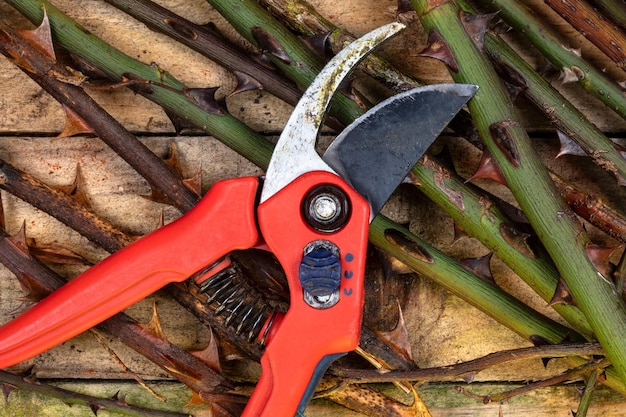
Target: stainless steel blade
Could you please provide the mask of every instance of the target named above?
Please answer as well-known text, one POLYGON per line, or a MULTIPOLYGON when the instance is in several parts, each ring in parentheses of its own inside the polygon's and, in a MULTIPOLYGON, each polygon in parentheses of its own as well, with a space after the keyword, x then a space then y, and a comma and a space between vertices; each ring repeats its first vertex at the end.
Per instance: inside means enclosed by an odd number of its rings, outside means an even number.
POLYGON ((392 97, 374 107, 346 128, 333 142, 323 155, 322 159, 364 197, 370 202, 372 220, 399 184, 406 176, 411 168, 435 140, 450 121, 476 92, 478 86, 463 84, 441 84, 421 87, 392 97))
POLYGON ((343 80, 363 58, 382 42, 401 31, 405 26, 399 23, 391 23, 372 31, 353 42, 337 54, 324 68, 308 88, 294 109, 277 143, 267 170, 261 197, 261 204, 296 178, 307 172, 319 170, 333 172, 331 168, 320 158, 315 149, 318 133, 328 106, 335 92, 343 80))

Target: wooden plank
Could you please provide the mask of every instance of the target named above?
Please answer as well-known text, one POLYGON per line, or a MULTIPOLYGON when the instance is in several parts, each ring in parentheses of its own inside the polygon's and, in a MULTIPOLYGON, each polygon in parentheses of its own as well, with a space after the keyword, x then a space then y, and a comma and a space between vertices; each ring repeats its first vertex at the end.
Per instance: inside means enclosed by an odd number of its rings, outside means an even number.
MULTIPOLYGON (((86 190, 94 211, 127 232, 140 235, 155 229, 162 210, 167 222, 179 216, 177 210, 139 197, 150 192, 144 180, 97 138, 53 138, 63 127, 63 115, 60 106, 4 58, 0 58, 0 157, 50 184, 70 184, 79 162, 86 181, 86 190)), ((421 277, 412 277, 404 313, 416 362, 422 367, 446 365, 499 350, 525 346, 529 343, 480 312, 421 277)), ((57 0, 55 4, 94 33, 143 62, 154 62, 192 87, 221 86, 218 96, 227 96, 235 84, 232 75, 205 58, 152 31, 103 2, 77 2, 73 0, 57 0)), ((184 174, 189 177, 202 169, 203 191, 218 179, 260 174, 259 170, 210 136, 174 136, 172 126, 160 108, 141 97, 124 90, 109 93, 89 92, 130 130, 135 131, 156 154, 165 155, 171 142, 178 148, 184 174)), ((16 368, 20 369, 36 362, 39 377, 81 379, 71 387, 89 389, 109 396, 121 387, 124 391, 138 392, 134 384, 122 381, 129 378, 88 332, 16 368), (95 384, 84 383, 91 378, 95 384), (121 379, 113 383, 103 381, 121 379)), ((419 388, 434 416, 497 415, 566 415, 578 403, 572 387, 558 387, 501 404, 482 405, 472 401, 457 401, 459 395, 447 384, 430 384, 419 388)), ((484 247, 471 239, 452 245, 452 221, 431 204, 409 192, 399 192, 384 212, 400 222, 410 221, 413 230, 443 250, 459 258, 487 253, 484 247)), ((62 243, 95 263, 108 254, 53 218, 2 192, 7 229, 14 234, 25 221, 28 235, 42 242, 62 243)), ((381 53, 404 71, 431 83, 451 80, 442 63, 414 56, 425 44, 427 38, 413 14, 400 17, 410 25, 406 32, 384 47, 381 53)), ((395 19, 396 0, 335 2, 316 0, 310 2, 330 20, 358 35, 395 19)), ((191 350, 205 346, 209 333, 197 320, 168 298, 156 295, 127 310, 130 315, 146 322, 151 314, 153 301, 158 303, 167 335, 176 343, 191 350)), ((226 98, 229 111, 256 130, 273 134, 281 130, 292 108, 264 92, 249 92, 226 98)), ((537 139, 537 147, 552 170, 573 177, 620 208, 626 206, 626 193, 615 187, 607 175, 585 161, 568 157, 554 162, 555 140, 537 139)), ((505 389, 506 382, 548 377, 565 369, 562 363, 552 361, 546 369, 539 360, 521 362, 479 373, 474 380, 486 384, 501 383, 505 385, 479 385, 480 389, 505 389)), ((556 80, 552 83, 573 100, 602 130, 625 134, 626 123, 573 85, 563 86, 556 80)), ((227 37, 246 45, 204 0, 177 1, 164 0, 159 3, 198 23, 214 21, 227 37)), ((539 0, 525 0, 558 28, 570 45, 583 47, 583 54, 606 67, 611 75, 616 72, 582 36, 572 31, 539 0)), ((547 315, 557 316, 502 264, 493 263, 498 283, 547 315)), ((116 341, 109 343, 129 368, 149 381, 170 379, 165 372, 116 341)), ((0 268, 0 321, 8 320, 19 306, 20 289, 7 269, 0 268)), ((59 415, 59 408, 40 407, 42 401, 22 393, 0 409, 0 417, 19 415, 17 410, 34 415, 59 415)), ((619 415, 625 403, 622 397, 601 397, 592 408, 592 415, 619 415)), ((469 176, 479 156, 475 150, 459 145, 452 148, 455 159, 462 161, 461 174, 469 176)), ((311 416, 352 416, 357 414, 319 400, 311 408, 311 416)), ((534 132, 552 131, 543 118, 530 108, 521 106, 525 124, 534 132)), ((0 3, 0 16, 16 26, 28 26, 6 3, 0 3)), ((171 403, 182 405, 189 399, 189 393, 174 383, 171 403)), ((521 43, 516 46, 536 64, 540 64, 531 48, 521 43)), ((489 185, 489 190, 510 200, 506 188, 489 185)), ((81 271, 79 267, 57 268, 69 278, 81 271)), ((67 415, 90 415, 84 410, 71 410, 67 415)))

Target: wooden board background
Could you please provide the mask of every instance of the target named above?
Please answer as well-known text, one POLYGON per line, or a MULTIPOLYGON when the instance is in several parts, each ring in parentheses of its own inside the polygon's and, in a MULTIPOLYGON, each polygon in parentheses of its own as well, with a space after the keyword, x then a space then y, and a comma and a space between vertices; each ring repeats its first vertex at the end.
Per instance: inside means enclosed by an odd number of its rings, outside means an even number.
MULTIPOLYGON (((161 211, 168 222, 180 214, 174 209, 141 198, 150 191, 140 176, 95 137, 55 138, 65 124, 61 106, 4 58, 0 58, 0 157, 49 184, 69 184, 73 179, 79 163, 86 181, 86 191, 94 211, 129 233, 144 234, 158 226, 161 211)), ((491 352, 530 344, 480 312, 421 277, 414 277, 414 288, 404 309, 416 363, 423 367, 449 364, 482 356, 491 352)), ((235 84, 233 76, 207 59, 160 35, 101 1, 58 0, 53 3, 97 35, 138 60, 157 63, 187 85, 195 87, 221 86, 218 95, 227 95, 235 84)), ((104 107, 159 155, 165 155, 171 142, 177 147, 187 177, 202 169, 202 182, 205 192, 218 179, 259 173, 258 169, 210 136, 177 136, 161 108, 128 91, 92 94, 104 107)), ((66 381, 62 384, 99 394, 113 393, 120 389, 129 394, 129 400, 144 401, 148 395, 136 386, 88 332, 16 368, 23 368, 35 364, 39 377, 66 381)), ((419 389, 434 416, 568 416, 579 400, 572 385, 543 390, 500 404, 484 405, 458 395, 450 384, 427 384, 419 389)), ((430 203, 400 192, 386 208, 386 213, 400 222, 410 222, 414 231, 443 250, 457 257, 484 255, 487 250, 471 239, 452 246, 452 222, 430 203)), ((47 215, 4 192, 2 196, 8 232, 15 234, 24 223, 29 236, 42 243, 63 243, 95 263, 107 253, 47 215)), ((624 191, 613 188, 612 180, 586 161, 568 157, 553 161, 557 149, 553 130, 533 111, 521 106, 525 125, 538 136, 536 145, 553 170, 574 179, 623 208, 626 198, 624 191)), ((336 24, 358 35, 395 19, 396 0, 335 1, 311 0, 317 10, 336 24)), ((413 15, 401 16, 410 28, 383 48, 382 54, 403 71, 429 82, 449 81, 449 75, 440 63, 414 56, 425 44, 425 35, 413 15)), ((133 317, 148 321, 153 302, 157 300, 167 335, 177 344, 194 350, 207 344, 208 331, 179 305, 157 294, 126 311, 133 317)), ((252 91, 227 98, 228 110, 253 128, 270 136, 278 135, 292 108, 262 91, 252 91)), ((479 373, 470 388, 485 392, 502 390, 517 382, 550 376, 564 368, 557 360, 545 368, 537 359, 479 373)), ((167 395, 170 407, 185 405, 191 393, 171 380, 163 371, 113 339, 110 344, 126 365, 167 395)), ((20 392, 7 405, 0 400, 0 416, 32 415, 49 416, 88 416, 92 411, 49 401, 20 392)), ((574 86, 555 83, 604 131, 626 136, 626 123, 574 86)), ((203 0, 161 0, 160 4, 197 23, 215 22, 227 37, 239 39, 225 21, 203 0)), ((582 37, 567 26, 540 1, 526 0, 558 29, 571 46, 582 47, 583 54, 614 75, 620 73, 582 37)), ((10 319, 20 307, 20 289, 11 273, 0 267, 0 322, 10 319)), ((497 281, 547 315, 556 316, 498 261, 493 262, 497 281)), ((626 400, 602 389, 594 401, 590 415, 614 416, 625 415, 626 400)), ((352 416, 357 414, 323 401, 310 405, 310 416, 352 416)), ((0 1, 0 17, 17 28, 29 25, 5 3, 0 1)), ((454 151, 468 169, 478 163, 478 153, 460 145, 454 151)), ((517 44, 531 62, 539 63, 532 48, 517 44)), ((507 198, 506 189, 488 185, 495 192, 507 198)), ((62 270, 70 276, 81 271, 76 267, 62 270)), ((194 415, 206 415, 207 409, 194 408, 194 415)))

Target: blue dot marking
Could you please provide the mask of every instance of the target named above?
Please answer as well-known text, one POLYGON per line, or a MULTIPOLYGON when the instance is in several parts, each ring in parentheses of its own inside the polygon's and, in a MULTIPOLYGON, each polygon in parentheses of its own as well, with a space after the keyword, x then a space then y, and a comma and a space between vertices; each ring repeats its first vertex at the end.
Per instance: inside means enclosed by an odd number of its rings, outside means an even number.
POLYGON ((345 296, 351 296, 353 291, 352 289, 345 288, 343 291, 345 296))
POLYGON ((348 262, 352 262, 354 259, 354 255, 350 253, 347 253, 345 256, 345 261, 348 262))
POLYGON ((351 279, 352 278, 354 274, 353 271, 345 271, 344 273, 344 277, 347 279, 351 279))

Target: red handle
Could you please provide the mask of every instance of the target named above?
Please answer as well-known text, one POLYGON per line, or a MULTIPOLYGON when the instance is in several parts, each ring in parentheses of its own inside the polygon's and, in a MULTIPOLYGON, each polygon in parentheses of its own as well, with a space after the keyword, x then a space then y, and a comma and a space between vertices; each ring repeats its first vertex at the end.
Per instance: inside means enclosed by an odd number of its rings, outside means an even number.
POLYGON ((86 271, 23 314, 0 328, 0 368, 11 366, 45 351, 92 327, 153 293, 169 283, 181 282, 233 250, 250 248, 258 242, 258 234, 255 216, 255 204, 259 182, 255 176, 217 182, 195 208, 174 222, 142 238, 86 271))
POLYGON ((348 352, 356 348, 359 341, 363 307, 363 280, 369 221, 369 204, 341 179, 335 175, 324 172, 311 172, 300 177, 271 198, 259 206, 259 224, 266 243, 279 260, 286 273, 290 289, 290 307, 281 322, 273 326, 262 361, 262 375, 244 412, 244 417, 290 417, 294 416, 312 378, 316 367, 327 355, 348 352), (303 247, 316 240, 329 240, 339 248, 342 273, 339 302, 329 309, 316 309, 305 303, 299 277, 299 268, 303 255, 303 247), (342 189, 348 196, 351 206, 350 218, 343 228, 333 233, 319 232, 307 225, 302 213, 303 199, 311 189, 320 184, 333 184, 342 189))

